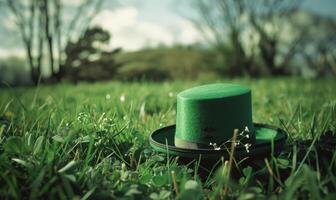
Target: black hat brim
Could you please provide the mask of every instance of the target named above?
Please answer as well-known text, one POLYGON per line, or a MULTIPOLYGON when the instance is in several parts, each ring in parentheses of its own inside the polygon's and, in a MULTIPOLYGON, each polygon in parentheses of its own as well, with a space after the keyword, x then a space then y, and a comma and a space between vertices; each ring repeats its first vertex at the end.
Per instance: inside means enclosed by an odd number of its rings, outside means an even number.
MULTIPOLYGON (((227 158, 229 154, 230 149, 223 148, 218 150, 213 148, 205 149, 189 149, 176 147, 174 142, 175 132, 175 125, 171 125, 157 130, 152 133, 149 138, 150 144, 154 149, 154 150, 176 156, 191 158, 199 158, 200 155, 202 158, 217 159, 221 157, 227 158)), ((255 143, 250 146, 248 150, 242 145, 238 145, 235 149, 235 158, 254 157, 264 157, 268 156, 273 152, 277 152, 281 151, 284 146, 287 136, 285 131, 279 128, 272 126, 258 123, 254 123, 254 126, 256 137, 255 143)))

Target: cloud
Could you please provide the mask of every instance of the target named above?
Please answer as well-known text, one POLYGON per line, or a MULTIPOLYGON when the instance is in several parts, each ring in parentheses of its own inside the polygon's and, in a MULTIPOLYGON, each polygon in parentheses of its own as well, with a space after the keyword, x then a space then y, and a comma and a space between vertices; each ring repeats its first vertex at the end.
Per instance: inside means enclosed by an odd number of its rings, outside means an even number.
MULTIPOLYGON (((184 18, 174 17, 172 22, 168 24, 166 23, 161 23, 160 20, 154 20, 143 17, 143 15, 146 10, 139 10, 139 8, 132 6, 126 6, 113 9, 104 9, 92 20, 92 25, 99 25, 111 33, 112 37, 109 46, 115 48, 120 47, 127 51, 131 51, 138 50, 144 47, 152 46, 156 46, 160 44, 171 45, 178 43, 183 44, 191 44, 202 40, 202 38, 198 31, 194 28, 193 24, 184 18)), ((13 48, 0 48, 0 58, 11 56, 25 57, 25 53, 23 48, 13 48)), ((17 31, 14 16, 9 16, 2 22, 6 30, 17 31)), ((74 0, 73 4, 79 3, 79 0, 74 0)))
POLYGON ((176 22, 173 28, 151 21, 143 19, 140 17, 138 8, 128 6, 112 10, 102 10, 93 21, 93 25, 98 25, 109 31, 112 35, 111 46, 116 47, 121 47, 127 50, 136 50, 148 46, 154 46, 160 44, 170 45, 174 43, 178 43, 189 44, 195 42, 200 39, 198 32, 193 27, 191 23, 182 19, 176 22))
POLYGON ((178 27, 180 31, 179 32, 181 33, 177 34, 177 42, 179 43, 186 44, 190 44, 204 40, 203 39, 203 38, 199 31, 194 26, 190 21, 181 19, 183 20, 179 21, 179 27, 178 27))

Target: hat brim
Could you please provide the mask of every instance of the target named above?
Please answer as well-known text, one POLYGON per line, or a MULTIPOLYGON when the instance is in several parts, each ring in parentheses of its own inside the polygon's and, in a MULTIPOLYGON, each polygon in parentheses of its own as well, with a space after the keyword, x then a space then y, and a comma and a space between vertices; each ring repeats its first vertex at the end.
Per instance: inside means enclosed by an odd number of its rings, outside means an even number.
MULTIPOLYGON (((199 158, 200 155, 202 158, 217 159, 221 157, 226 157, 229 155, 230 149, 225 148, 220 150, 212 149, 192 149, 180 148, 175 146, 174 138, 175 134, 175 125, 171 125, 157 130, 152 133, 149 138, 150 144, 154 149, 154 150, 176 156, 191 158, 199 158)), ((279 152, 283 147, 285 143, 287 137, 285 131, 279 128, 272 126, 258 123, 254 123, 256 138, 255 143, 250 146, 248 150, 242 145, 237 146, 235 149, 235 157, 238 158, 267 156, 272 153, 279 152)))

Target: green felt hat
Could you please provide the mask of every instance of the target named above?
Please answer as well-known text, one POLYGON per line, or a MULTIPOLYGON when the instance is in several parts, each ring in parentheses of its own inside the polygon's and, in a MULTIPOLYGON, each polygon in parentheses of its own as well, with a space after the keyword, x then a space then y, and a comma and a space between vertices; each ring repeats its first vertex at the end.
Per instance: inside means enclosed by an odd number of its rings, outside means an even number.
POLYGON ((236 130, 237 134, 235 155, 236 157, 257 156, 267 156, 272 151, 279 151, 284 144, 286 137, 285 132, 278 128, 268 125, 253 123, 252 118, 251 91, 249 88, 234 84, 210 84, 192 88, 184 91, 177 95, 177 110, 176 125, 165 127, 154 131, 150 136, 150 144, 155 150, 173 155, 184 157, 196 158, 201 155, 204 158, 218 158, 222 156, 227 156, 230 150, 233 135, 236 130))

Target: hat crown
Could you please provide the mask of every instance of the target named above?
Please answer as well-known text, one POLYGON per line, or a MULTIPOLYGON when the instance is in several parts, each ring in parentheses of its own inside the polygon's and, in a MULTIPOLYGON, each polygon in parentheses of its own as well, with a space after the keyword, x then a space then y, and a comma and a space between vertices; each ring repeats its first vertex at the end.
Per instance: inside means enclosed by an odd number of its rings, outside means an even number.
POLYGON ((251 90, 246 87, 234 84, 210 84, 192 88, 184 91, 177 95, 177 111, 175 139, 175 143, 177 147, 186 148, 200 148, 209 147, 209 143, 216 143, 219 145, 229 141, 233 135, 234 129, 243 130, 247 127, 250 131, 250 136, 251 140, 254 140, 254 135, 252 117, 251 90))
POLYGON ((187 99, 192 100, 203 100, 218 99, 244 94, 250 92, 250 89, 246 87, 235 84, 228 84, 219 83, 215 84, 211 84, 199 86, 183 91, 178 94, 178 97, 187 99))

